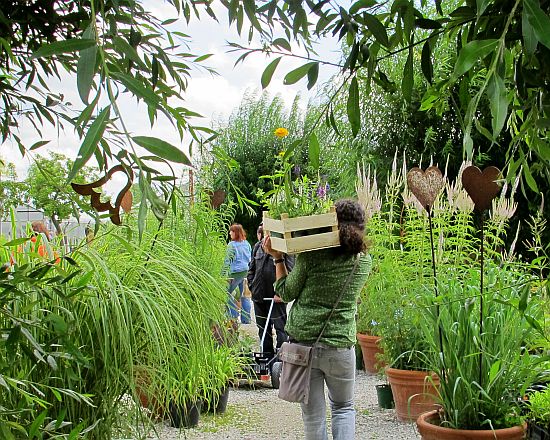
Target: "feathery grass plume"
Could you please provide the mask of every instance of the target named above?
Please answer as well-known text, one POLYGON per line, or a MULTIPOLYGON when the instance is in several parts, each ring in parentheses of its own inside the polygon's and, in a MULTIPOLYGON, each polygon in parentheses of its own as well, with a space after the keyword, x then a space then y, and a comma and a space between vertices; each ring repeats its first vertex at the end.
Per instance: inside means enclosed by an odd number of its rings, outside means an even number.
POLYGON ((360 166, 357 162, 357 177, 355 187, 358 201, 365 211, 366 222, 376 214, 380 212, 382 204, 380 192, 377 185, 376 176, 376 170, 373 170, 371 179, 371 168, 369 164, 367 171, 365 173, 365 165, 360 166))

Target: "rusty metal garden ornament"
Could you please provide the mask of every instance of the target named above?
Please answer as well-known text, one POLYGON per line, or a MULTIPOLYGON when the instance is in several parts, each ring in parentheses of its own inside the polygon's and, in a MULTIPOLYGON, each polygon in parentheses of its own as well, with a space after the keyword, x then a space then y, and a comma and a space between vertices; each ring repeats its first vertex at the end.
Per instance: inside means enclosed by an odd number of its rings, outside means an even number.
POLYGON ((501 186, 497 182, 501 174, 500 170, 493 166, 486 167, 483 172, 477 167, 472 165, 464 169, 462 176, 462 185, 475 204, 475 208, 479 211, 485 211, 491 207, 492 200, 498 195, 501 190, 501 186))
POLYGON ((211 205, 212 209, 218 209, 223 203, 225 201, 226 193, 224 190, 219 189, 214 191, 209 192, 211 205))
MULTIPOLYGON (((436 198, 443 188, 444 184, 443 175, 437 166, 431 166, 424 171, 417 167, 412 168, 407 174, 407 181, 408 187, 418 200, 428 214, 433 275, 434 283, 434 293, 436 298, 439 296, 434 242, 432 218, 433 214, 432 208, 436 198)), ((443 352, 443 330, 440 323, 438 327, 440 355, 444 365, 443 352)), ((436 314, 439 318, 440 308, 439 303, 436 306, 436 314)), ((443 368, 442 376, 444 379, 446 374, 443 368)))
POLYGON ((121 225, 120 212, 120 207, 126 212, 131 211, 132 201, 132 194, 130 190, 133 180, 133 173, 122 165, 116 165, 107 172, 105 176, 95 182, 87 184, 81 184, 71 183, 72 188, 79 194, 85 196, 90 196, 92 207, 99 212, 108 211, 112 222, 116 225, 121 225), (118 195, 113 206, 110 201, 102 202, 100 198, 101 194, 95 191, 94 188, 99 188, 109 181, 115 172, 123 172, 127 177, 127 182, 118 195))
POLYGON ((444 180, 441 172, 436 166, 431 166, 424 171, 417 167, 411 169, 407 174, 407 183, 409 188, 424 208, 429 212, 430 212, 434 202, 444 185, 444 180))
MULTIPOLYGON (((462 183, 464 188, 475 204, 475 209, 481 212, 480 231, 480 294, 479 299, 480 303, 479 320, 479 327, 480 343, 483 347, 484 300, 484 233, 485 211, 491 208, 492 201, 500 192, 501 188, 497 181, 501 175, 500 170, 493 166, 486 167, 483 172, 477 167, 472 165, 464 169, 462 176, 462 183)), ((479 383, 481 388, 483 386, 484 374, 482 366, 483 349, 481 349, 479 355, 479 383)))

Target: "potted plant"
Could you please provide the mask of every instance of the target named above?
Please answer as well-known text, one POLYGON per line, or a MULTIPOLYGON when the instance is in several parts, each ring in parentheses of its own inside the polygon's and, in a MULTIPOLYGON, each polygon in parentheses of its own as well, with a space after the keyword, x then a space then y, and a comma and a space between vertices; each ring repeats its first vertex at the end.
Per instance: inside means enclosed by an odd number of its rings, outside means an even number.
POLYGON ((404 421, 413 421, 422 413, 436 408, 435 403, 435 397, 437 393, 438 380, 426 360, 426 354, 429 349, 426 345, 419 329, 420 323, 423 319, 423 314, 408 296, 414 294, 414 288, 410 287, 407 292, 407 296, 384 323, 380 324, 381 344, 384 351, 383 359, 388 363, 385 372, 392 389, 398 419, 404 421))
POLYGON ((385 373, 392 388, 398 418, 403 421, 413 421, 422 412, 434 408, 434 392, 432 384, 425 379, 431 375, 426 364, 425 354, 428 349, 418 326, 423 317, 423 312, 415 305, 415 296, 422 287, 416 277, 402 252, 389 250, 376 267, 374 276, 367 282, 366 294, 370 302, 377 301, 379 314, 375 325, 371 325, 371 331, 375 331, 380 338, 381 353, 378 357, 386 366, 385 373))
POLYGON ((395 403, 390 383, 379 384, 375 385, 377 396, 378 404, 379 408, 384 409, 391 409, 395 407, 395 403))
POLYGON ((368 285, 362 291, 360 295, 358 306, 356 327, 357 329, 357 340, 362 352, 363 364, 367 372, 371 374, 376 374, 386 365, 382 359, 383 350, 381 346, 381 340, 379 322, 383 320, 387 316, 388 310, 388 303, 385 292, 382 292, 383 284, 380 282, 386 274, 384 269, 376 256, 373 261, 373 269, 369 277, 368 285))
POLYGON ((528 420, 528 438, 532 440, 550 440, 550 388, 546 387, 544 390, 536 391, 530 394, 527 401, 527 412, 526 416, 528 420))
MULTIPOLYGON (((404 195, 404 178, 394 159, 392 170, 387 179, 386 191, 381 211, 374 209, 367 225, 367 234, 373 243, 369 252, 373 255, 373 269, 361 298, 361 303, 358 310, 358 329, 373 333, 380 337, 379 344, 383 352, 379 357, 387 367, 385 371, 392 388, 398 418, 403 421, 413 421, 421 412, 434 408, 434 392, 432 383, 425 380, 432 375, 424 360, 424 353, 427 349, 419 329, 419 321, 423 320, 422 311, 415 305, 415 297, 423 287, 425 278, 430 272, 429 260, 430 256, 424 219, 413 204, 404 195)), ((368 194, 363 198, 365 206, 379 206, 377 192, 365 189, 375 187, 363 178, 358 179, 364 183, 357 186, 363 188, 361 193, 368 194)))
MULTIPOLYGON (((329 192, 330 188, 326 178, 318 174, 318 166, 309 168, 309 174, 302 171, 300 167, 292 163, 293 151, 289 148, 280 152, 277 158, 275 174, 260 177, 271 181, 272 189, 266 192, 259 190, 257 195, 267 209, 263 215, 263 223, 264 231, 270 235, 273 248, 286 253, 296 253, 323 248, 339 246, 338 222, 329 192)), ((275 130, 275 135, 281 139, 289 133, 283 128, 275 130)))
POLYGON ((385 274, 376 256, 373 262, 373 269, 369 277, 368 285, 361 292, 357 308, 357 318, 356 323, 357 335, 357 341, 362 353, 363 364, 366 371, 371 374, 376 374, 384 367, 384 363, 381 358, 383 350, 380 344, 381 340, 379 333, 379 321, 385 318, 387 311, 387 303, 384 293, 379 290, 383 285, 379 282, 385 274))
POLYGON ((204 391, 205 398, 203 408, 210 412, 217 414, 223 414, 226 410, 231 386, 241 370, 240 360, 238 353, 238 347, 231 347, 223 345, 210 353, 210 358, 208 363, 211 373, 209 385, 204 391))
POLYGON ((425 294, 423 306, 426 318, 421 327, 425 339, 432 348, 427 353, 428 364, 437 374, 440 382, 437 399, 441 409, 420 415, 417 421, 418 429, 424 440, 443 440, 449 438, 473 438, 524 439, 526 427, 521 418, 521 397, 538 376, 536 365, 538 361, 528 350, 535 328, 532 324, 537 318, 537 306, 535 301, 527 302, 530 287, 520 272, 491 264, 484 274, 487 289, 483 294, 483 311, 479 298, 480 270, 469 268, 449 268, 438 276, 439 297, 425 294), (440 325, 444 329, 440 339, 437 329, 440 325))

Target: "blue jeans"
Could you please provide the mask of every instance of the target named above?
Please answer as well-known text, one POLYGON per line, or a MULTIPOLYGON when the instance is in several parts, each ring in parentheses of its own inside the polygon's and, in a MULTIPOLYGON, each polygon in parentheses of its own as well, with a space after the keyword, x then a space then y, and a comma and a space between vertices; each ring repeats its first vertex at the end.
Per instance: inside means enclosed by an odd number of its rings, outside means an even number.
POLYGON ((332 348, 325 346, 316 346, 313 351, 312 370, 311 374, 309 404, 301 404, 305 436, 305 440, 327 440, 326 415, 326 408, 324 388, 326 382, 331 410, 332 432, 333 440, 353 440, 355 436, 355 411, 354 406, 355 364, 355 352, 353 347, 347 348, 332 348))
POLYGON ((236 299, 234 295, 233 296, 233 292, 238 286, 239 292, 239 296, 241 303, 241 322, 244 324, 250 324, 251 302, 250 298, 243 297, 244 287, 243 285, 245 277, 240 277, 238 278, 231 278, 229 282, 228 293, 228 313, 231 318, 236 319, 239 317, 239 312, 236 299))

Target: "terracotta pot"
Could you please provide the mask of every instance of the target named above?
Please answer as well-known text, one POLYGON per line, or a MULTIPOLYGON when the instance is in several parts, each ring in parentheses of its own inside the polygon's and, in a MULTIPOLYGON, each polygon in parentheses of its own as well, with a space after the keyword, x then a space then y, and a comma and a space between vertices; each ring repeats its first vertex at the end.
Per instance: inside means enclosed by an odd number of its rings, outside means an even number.
POLYGON ((380 337, 357 333, 357 339, 359 344, 361 348, 365 370, 369 373, 374 374, 378 373, 379 369, 384 367, 383 363, 377 359, 377 354, 383 353, 383 351, 379 346, 380 337))
POLYGON ((135 391, 141 407, 149 409, 153 418, 157 420, 163 420, 167 417, 164 409, 150 388, 150 379, 145 369, 135 369, 135 391))
MULTIPOLYGON (((402 421, 411 422, 416 420, 420 414, 436 409, 435 398, 437 391, 427 377, 428 373, 425 371, 403 370, 390 368, 386 368, 386 374, 391 387, 395 403, 395 407, 398 419, 402 421)), ((432 378, 436 386, 439 386, 439 378, 433 373, 432 378)))
POLYGON ((523 440, 525 436, 527 425, 513 427, 494 430, 469 430, 455 429, 438 426, 439 416, 439 411, 435 410, 420 415, 417 420, 417 426, 423 440, 523 440))

